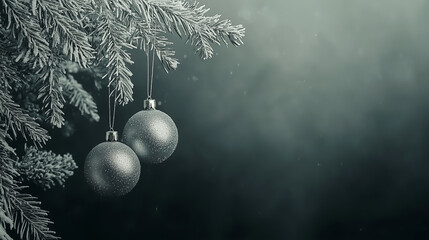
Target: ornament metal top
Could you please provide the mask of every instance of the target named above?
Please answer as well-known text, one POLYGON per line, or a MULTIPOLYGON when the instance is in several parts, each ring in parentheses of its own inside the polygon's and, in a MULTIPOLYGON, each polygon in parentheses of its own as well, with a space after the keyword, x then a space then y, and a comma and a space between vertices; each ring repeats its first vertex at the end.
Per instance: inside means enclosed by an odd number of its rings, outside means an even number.
POLYGON ((119 137, 118 137, 119 135, 117 131, 107 131, 106 134, 106 141, 111 142, 118 141, 119 137))
POLYGON ((156 100, 154 99, 148 99, 144 100, 144 110, 156 110, 156 100))
POLYGON ((139 158, 141 162, 148 163, 161 163, 171 156, 177 146, 178 140, 178 130, 173 120, 165 113, 156 109, 156 100, 149 98, 144 101, 144 110, 138 112, 131 117, 126 124, 123 131, 123 142, 132 148, 139 158))
POLYGON ((118 141, 118 131, 108 131, 106 134, 106 142, 100 143, 92 149, 85 160, 84 169, 84 174, 87 181, 94 191, 95 191, 101 195, 114 196, 121 196, 131 191, 135 186, 139 180, 141 168, 140 163, 137 156, 131 148, 124 144, 118 141))

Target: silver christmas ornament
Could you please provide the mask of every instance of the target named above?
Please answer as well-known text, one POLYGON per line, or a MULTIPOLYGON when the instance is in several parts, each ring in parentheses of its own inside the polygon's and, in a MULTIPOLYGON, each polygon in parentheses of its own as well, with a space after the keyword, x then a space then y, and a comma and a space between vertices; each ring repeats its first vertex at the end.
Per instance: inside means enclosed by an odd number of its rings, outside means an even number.
POLYGON ((118 141, 118 133, 115 131, 108 131, 106 134, 106 142, 101 143, 96 146, 89 152, 84 165, 84 174, 87 181, 94 191, 102 195, 113 196, 121 196, 131 191, 135 186, 139 180, 141 168, 140 163, 137 156, 131 148, 124 144, 118 141))
POLYGON ((144 108, 145 110, 138 112, 131 117, 126 124, 123 131, 123 142, 132 148, 139 158, 141 162, 148 163, 161 163, 173 154, 178 142, 178 130, 173 120, 168 115, 161 111, 155 109, 155 100, 151 99, 145 100, 144 108))

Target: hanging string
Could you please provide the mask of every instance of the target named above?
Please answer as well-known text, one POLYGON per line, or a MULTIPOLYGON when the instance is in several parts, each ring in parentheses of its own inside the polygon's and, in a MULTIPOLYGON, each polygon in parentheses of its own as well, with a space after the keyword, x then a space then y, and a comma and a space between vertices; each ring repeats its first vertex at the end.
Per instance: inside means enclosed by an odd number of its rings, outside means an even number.
POLYGON ((113 128, 112 124, 111 109, 111 101, 110 97, 111 89, 110 84, 108 84, 108 116, 109 124, 109 128, 112 132, 113 128))
MULTIPOLYGON (((151 76, 150 93, 149 98, 151 98, 153 89, 153 85, 154 73, 155 57, 155 47, 153 47, 152 52, 153 50, 152 55, 152 63, 151 76)), ((154 34, 154 39, 153 44, 155 44, 155 36, 154 34)), ((155 30, 156 32, 156 27, 155 30)))
POLYGON ((147 94, 147 98, 149 99, 151 98, 150 87, 150 58, 149 56, 150 52, 149 45, 148 43, 146 55, 147 55, 147 89, 146 87, 147 94))
MULTIPOLYGON (((156 24, 155 24, 153 37, 152 44, 152 59, 150 59, 150 53, 151 49, 149 46, 149 42, 147 49, 148 49, 147 54, 147 98, 151 100, 153 89, 154 70, 155 60, 155 50, 156 30, 156 24)), ((151 27, 151 22, 149 22, 149 30, 151 27)))
POLYGON ((108 105, 109 123, 109 127, 110 131, 114 131, 114 127, 116 114, 117 98, 117 87, 115 84, 115 88, 113 93, 111 90, 111 83, 109 83, 108 88, 108 105), (113 113, 112 114, 112 109, 111 98, 114 93, 113 109, 113 113))

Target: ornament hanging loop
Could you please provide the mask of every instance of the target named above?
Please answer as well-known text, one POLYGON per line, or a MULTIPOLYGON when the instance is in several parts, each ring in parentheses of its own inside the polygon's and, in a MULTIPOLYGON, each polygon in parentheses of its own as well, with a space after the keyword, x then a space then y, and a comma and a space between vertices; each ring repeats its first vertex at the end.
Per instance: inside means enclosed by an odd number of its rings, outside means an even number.
POLYGON ((119 137, 117 136, 119 136, 117 131, 114 131, 110 130, 112 131, 107 131, 106 134, 106 141, 110 142, 114 142, 118 141, 119 137))
POLYGON ((155 110, 156 108, 156 100, 154 99, 149 98, 145 100, 144 101, 144 110, 155 110))

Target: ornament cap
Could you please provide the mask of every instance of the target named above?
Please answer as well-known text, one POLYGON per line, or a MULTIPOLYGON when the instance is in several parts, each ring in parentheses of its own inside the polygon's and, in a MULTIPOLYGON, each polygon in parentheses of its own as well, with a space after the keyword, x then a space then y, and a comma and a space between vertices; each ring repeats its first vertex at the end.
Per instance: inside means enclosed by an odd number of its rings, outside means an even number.
POLYGON ((117 136, 119 136, 117 131, 107 131, 106 134, 106 141, 112 142, 117 141, 118 141, 119 137, 117 136))
POLYGON ((145 100, 144 101, 144 110, 155 110, 156 108, 156 100, 154 99, 147 99, 145 100))

